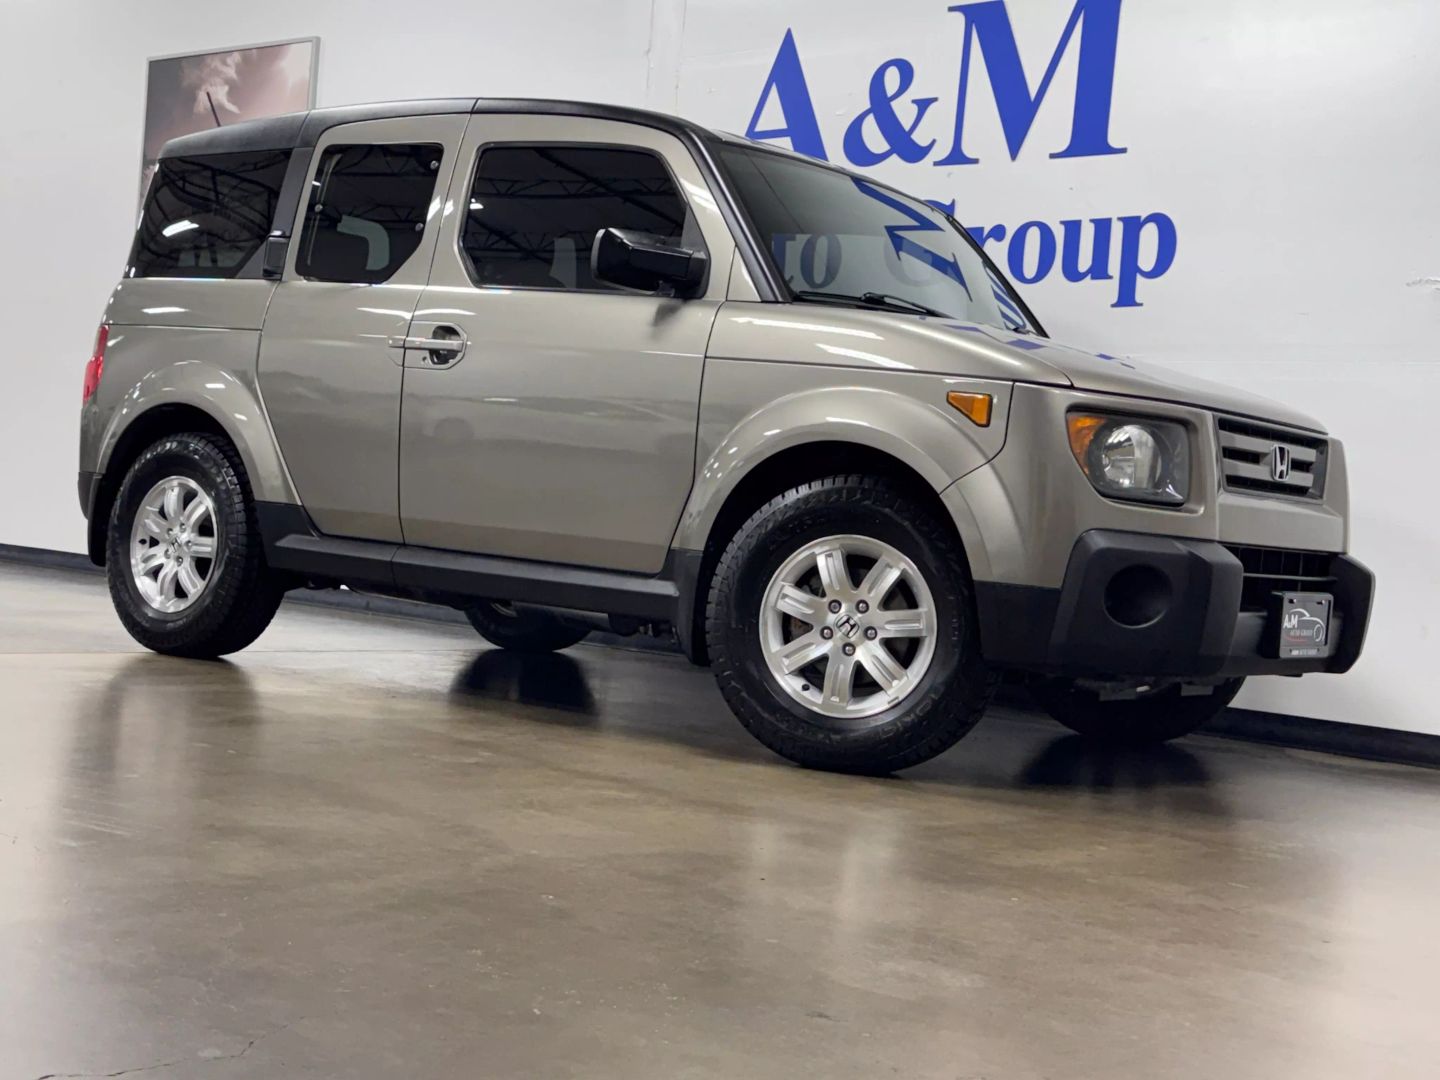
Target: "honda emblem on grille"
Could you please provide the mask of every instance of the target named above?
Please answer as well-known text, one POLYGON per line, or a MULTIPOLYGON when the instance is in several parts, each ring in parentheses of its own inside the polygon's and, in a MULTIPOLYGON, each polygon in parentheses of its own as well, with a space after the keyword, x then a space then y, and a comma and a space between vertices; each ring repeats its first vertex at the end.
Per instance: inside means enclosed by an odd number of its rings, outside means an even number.
POLYGON ((1271 451, 1270 471, 1273 481, 1282 482, 1289 478, 1291 470, 1291 452, 1288 446, 1280 445, 1275 445, 1271 451))

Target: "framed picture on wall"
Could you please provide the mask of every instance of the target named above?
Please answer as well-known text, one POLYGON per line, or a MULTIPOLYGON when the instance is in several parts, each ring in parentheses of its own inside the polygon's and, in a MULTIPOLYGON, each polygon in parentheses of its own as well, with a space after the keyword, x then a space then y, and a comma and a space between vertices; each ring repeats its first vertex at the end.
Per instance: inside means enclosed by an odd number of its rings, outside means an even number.
POLYGON ((247 120, 309 109, 314 107, 319 46, 318 36, 209 52, 152 57, 148 62, 142 171, 140 193, 142 203, 162 145, 172 138, 217 126, 225 126, 247 120))

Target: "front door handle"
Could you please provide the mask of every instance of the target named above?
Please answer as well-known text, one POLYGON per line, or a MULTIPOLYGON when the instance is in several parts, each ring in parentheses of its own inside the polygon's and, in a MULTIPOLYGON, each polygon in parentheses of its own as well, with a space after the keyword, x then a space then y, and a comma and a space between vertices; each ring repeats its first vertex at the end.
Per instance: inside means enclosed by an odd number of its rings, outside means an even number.
POLYGON ((426 354, 426 360, 419 366, 434 367, 446 367, 454 365, 464 356, 468 342, 462 331, 455 326, 441 325, 433 329, 431 336, 391 336, 386 340, 389 348, 422 352, 426 354))
POLYGON ((388 347, 400 349, 411 349, 442 352, 463 352, 466 344, 463 340, 440 338, 431 338, 415 336, 393 336, 388 339, 388 347))

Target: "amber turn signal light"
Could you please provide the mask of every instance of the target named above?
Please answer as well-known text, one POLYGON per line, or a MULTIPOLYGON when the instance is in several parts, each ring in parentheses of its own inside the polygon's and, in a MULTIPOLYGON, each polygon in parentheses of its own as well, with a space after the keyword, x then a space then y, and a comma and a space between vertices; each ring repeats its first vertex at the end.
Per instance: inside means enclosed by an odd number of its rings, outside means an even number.
POLYGON ((1066 418, 1069 442, 1075 457, 1085 472, 1089 473, 1086 454, 1097 432, 1107 421, 1106 417, 1082 413, 1069 413, 1066 418))
POLYGON ((991 394, 953 391, 947 394, 947 402, 979 427, 988 427, 992 419, 993 399, 991 394))

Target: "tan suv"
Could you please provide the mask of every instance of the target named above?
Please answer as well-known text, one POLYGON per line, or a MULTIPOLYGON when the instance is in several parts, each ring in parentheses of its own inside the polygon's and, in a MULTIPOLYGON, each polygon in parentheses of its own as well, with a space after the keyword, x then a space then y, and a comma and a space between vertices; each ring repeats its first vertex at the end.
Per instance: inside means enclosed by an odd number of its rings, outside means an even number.
POLYGON ((105 564, 119 617, 139 642, 160 652, 204 658, 242 649, 264 631, 286 589, 351 587, 460 607, 491 643, 528 651, 566 648, 594 628, 673 635, 693 661, 711 664, 730 707, 765 745, 804 765, 868 773, 903 769, 945 750, 977 723, 1001 672, 1019 673, 1061 723, 1100 738, 1165 739, 1194 729, 1230 701, 1246 675, 1347 671, 1362 648, 1374 578, 1348 554, 1345 456, 1317 422, 1278 403, 1053 343, 996 267, 951 217, 872 179, 653 113, 583 103, 458 99, 317 110, 185 136, 164 148, 122 282, 112 295, 85 380, 79 480, 94 562, 105 564))

